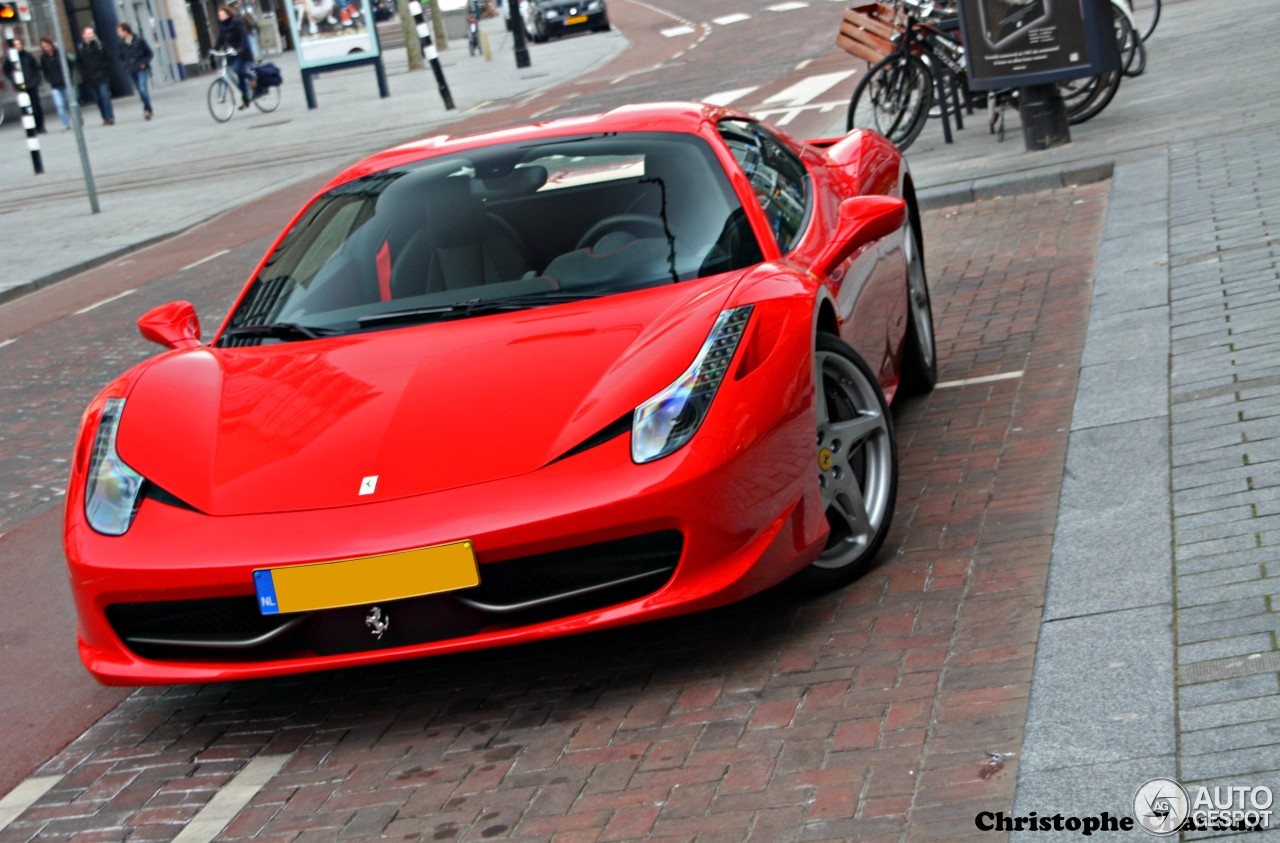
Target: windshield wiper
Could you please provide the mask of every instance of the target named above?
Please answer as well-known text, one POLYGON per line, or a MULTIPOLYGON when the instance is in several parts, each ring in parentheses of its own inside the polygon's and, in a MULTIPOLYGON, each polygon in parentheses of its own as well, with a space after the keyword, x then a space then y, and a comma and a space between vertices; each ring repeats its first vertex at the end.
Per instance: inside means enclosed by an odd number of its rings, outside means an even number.
POLYGON ((304 325, 292 322, 276 322, 263 324, 248 325, 230 328, 223 332, 220 338, 258 337, 286 339, 316 339, 336 334, 337 330, 304 325))
POLYGON ((367 315, 357 319, 360 327, 404 321, 427 321, 463 318, 491 313, 507 312, 560 303, 585 300, 600 297, 602 293, 548 291, 546 292, 491 299, 472 299, 446 305, 429 306, 367 315))

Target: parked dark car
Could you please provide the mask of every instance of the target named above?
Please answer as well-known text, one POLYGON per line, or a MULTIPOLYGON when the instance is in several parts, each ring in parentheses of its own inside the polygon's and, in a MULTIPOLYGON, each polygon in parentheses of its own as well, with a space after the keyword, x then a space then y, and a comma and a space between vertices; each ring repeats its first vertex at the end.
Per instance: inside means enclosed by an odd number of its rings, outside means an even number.
POLYGON ((535 42, 544 42, 550 38, 584 30, 607 31, 611 29, 605 0, 525 0, 523 6, 526 29, 535 42))

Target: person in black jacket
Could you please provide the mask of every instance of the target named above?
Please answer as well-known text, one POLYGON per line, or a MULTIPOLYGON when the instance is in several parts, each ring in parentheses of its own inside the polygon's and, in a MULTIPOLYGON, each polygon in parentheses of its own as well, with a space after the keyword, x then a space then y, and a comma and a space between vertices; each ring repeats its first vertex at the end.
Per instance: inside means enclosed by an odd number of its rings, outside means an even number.
POLYGON ((154 54, 145 39, 135 36, 129 23, 119 23, 118 32, 121 39, 121 60, 127 73, 133 81, 144 106, 144 119, 151 120, 153 113, 148 88, 149 66, 154 54))
POLYGON ((77 49, 78 59, 82 79, 94 97, 102 115, 104 125, 113 125, 115 121, 111 100, 110 82, 112 57, 105 46, 96 36, 93 26, 86 26, 83 30, 83 40, 77 49))
POLYGON ((241 110, 248 108, 250 102, 249 83, 253 77, 251 72, 252 54, 246 28, 228 5, 220 5, 217 10, 220 31, 218 40, 214 47, 218 49, 231 49, 237 51, 231 62, 232 69, 236 74, 242 97, 241 110))
MULTIPOLYGON (((14 37, 10 42, 13 48, 17 50, 25 88, 30 97, 36 132, 41 133, 45 132, 44 120, 39 91, 39 87, 41 80, 40 66, 35 57, 25 51, 22 39, 14 37)), ((6 52, 3 69, 6 77, 16 86, 14 79, 16 68, 11 58, 6 52)))
POLYGON ((65 131, 69 131, 71 127, 68 111, 67 86, 63 72, 59 53, 51 38, 43 35, 40 40, 42 50, 39 60, 41 71, 45 81, 49 84, 54 104, 65 131))

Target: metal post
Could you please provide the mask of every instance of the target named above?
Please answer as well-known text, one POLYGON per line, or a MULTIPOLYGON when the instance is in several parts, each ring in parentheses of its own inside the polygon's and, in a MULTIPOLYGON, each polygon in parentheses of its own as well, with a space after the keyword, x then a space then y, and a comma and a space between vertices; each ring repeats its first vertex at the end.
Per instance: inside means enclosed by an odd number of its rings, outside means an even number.
POLYGON ((455 106, 440 63, 438 53, 432 41, 432 24, 425 19, 423 5, 417 0, 411 0, 408 6, 415 22, 416 29, 421 45, 430 64, 438 84, 438 88, 446 110, 453 110, 455 106))
POLYGON ((515 61, 517 69, 530 67, 531 63, 524 36, 525 32, 522 15, 520 9, 519 0, 506 0, 511 7, 511 22, 514 44, 515 61))
POLYGON ((59 59, 64 81, 67 85, 66 92, 67 106, 78 148, 81 165, 92 213, 100 213, 100 208, 83 133, 83 119, 78 93, 70 72, 65 45, 62 39, 62 31, 55 0, 49 0, 48 4, 50 17, 54 24, 54 41, 59 53, 59 59))
POLYGON ((18 49, 12 45, 12 40, 15 36, 14 27, 4 26, 4 38, 9 42, 7 56, 12 65, 12 80, 17 90, 17 100, 22 112, 22 121, 26 130, 27 144, 30 153, 35 174, 43 174, 44 170, 36 128, 31 94, 27 88, 18 49))

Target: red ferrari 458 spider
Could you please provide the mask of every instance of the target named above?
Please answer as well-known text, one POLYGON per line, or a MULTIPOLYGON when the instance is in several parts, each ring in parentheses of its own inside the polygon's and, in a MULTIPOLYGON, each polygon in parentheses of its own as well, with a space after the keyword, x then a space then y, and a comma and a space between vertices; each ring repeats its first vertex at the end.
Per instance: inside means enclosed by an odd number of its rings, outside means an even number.
POLYGON ((918 214, 906 162, 884 138, 861 130, 834 141, 799 142, 731 109, 679 103, 646 105, 469 137, 437 137, 384 151, 346 170, 310 201, 272 245, 212 342, 204 344, 190 303, 157 307, 138 322, 144 336, 168 348, 109 383, 85 412, 70 479, 64 532, 83 662, 104 683, 138 684, 235 679, 370 663, 560 636, 720 606, 792 579, 809 589, 839 586, 867 569, 889 528, 896 496, 896 445, 886 395, 932 387, 937 368, 918 214))

